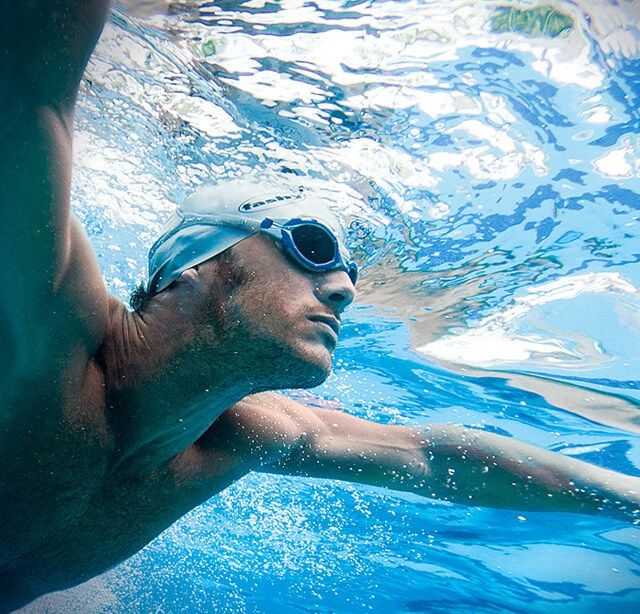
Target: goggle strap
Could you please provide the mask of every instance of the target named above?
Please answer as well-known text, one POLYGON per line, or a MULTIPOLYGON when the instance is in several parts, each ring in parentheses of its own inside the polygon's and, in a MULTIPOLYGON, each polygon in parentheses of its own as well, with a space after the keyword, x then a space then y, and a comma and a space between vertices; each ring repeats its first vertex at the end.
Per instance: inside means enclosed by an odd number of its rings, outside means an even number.
MULTIPOLYGON (((212 215, 187 213, 179 209, 176 212, 181 219, 181 224, 166 233, 155 242, 150 251, 150 258, 157 247, 182 228, 198 224, 216 226, 222 225, 245 229, 252 232, 257 232, 261 230, 268 231, 278 227, 281 231, 286 230, 290 235, 291 231, 287 224, 281 224, 270 218, 265 218, 261 221, 253 220, 242 216, 230 214, 212 215)), ((337 258, 333 260, 335 264, 341 260, 342 267, 350 274, 351 264, 344 256, 340 242, 336 240, 335 235, 331 229, 314 219, 302 219, 298 218, 290 221, 297 222, 302 225, 306 223, 319 226, 325 230, 335 243, 336 253, 337 258)), ((308 261, 315 267, 321 270, 324 266, 308 261)), ((307 260, 300 251, 296 246, 296 251, 307 260)))

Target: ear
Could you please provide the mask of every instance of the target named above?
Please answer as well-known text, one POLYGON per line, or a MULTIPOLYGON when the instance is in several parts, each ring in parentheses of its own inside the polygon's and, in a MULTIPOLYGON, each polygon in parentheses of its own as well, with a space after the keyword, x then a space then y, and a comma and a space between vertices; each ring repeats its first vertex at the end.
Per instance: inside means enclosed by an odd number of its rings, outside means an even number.
POLYGON ((197 266, 184 270, 176 280, 176 282, 180 284, 184 284, 192 290, 197 292, 202 290, 203 286, 203 281, 197 266))

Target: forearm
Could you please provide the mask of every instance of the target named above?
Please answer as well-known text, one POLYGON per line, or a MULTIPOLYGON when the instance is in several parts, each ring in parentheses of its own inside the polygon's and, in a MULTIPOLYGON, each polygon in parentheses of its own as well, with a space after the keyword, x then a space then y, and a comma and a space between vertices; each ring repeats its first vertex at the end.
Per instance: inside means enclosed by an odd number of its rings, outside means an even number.
POLYGON ((17 100, 24 104, 58 107, 72 105, 87 62, 105 23, 110 5, 110 0, 27 0, 13 3, 4 11, 0 33, 2 64, 0 75, 0 108, 8 108, 17 100))
POLYGON ((448 425, 434 425, 427 428, 416 430, 416 439, 425 456, 428 467, 428 476, 422 483, 414 485, 414 490, 428 496, 463 504, 537 511, 561 511, 592 514, 602 514, 620 518, 635 519, 640 516, 640 479, 604 469, 509 438, 486 432, 448 425))

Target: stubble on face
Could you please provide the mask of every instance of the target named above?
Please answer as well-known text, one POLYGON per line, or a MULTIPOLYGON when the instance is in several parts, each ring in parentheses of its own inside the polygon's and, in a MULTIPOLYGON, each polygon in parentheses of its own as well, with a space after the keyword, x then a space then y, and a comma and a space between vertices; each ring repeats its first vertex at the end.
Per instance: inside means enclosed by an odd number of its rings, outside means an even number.
POLYGON ((312 388, 324 382, 331 372, 333 343, 307 318, 323 308, 314 296, 310 280, 291 265, 273 245, 267 244, 271 251, 266 253, 249 249, 242 251, 231 248, 219 264, 217 273, 224 289, 221 296, 212 297, 209 308, 212 335, 225 335, 230 341, 231 355, 226 357, 237 365, 239 376, 255 383, 256 389, 273 390, 285 388, 312 388), (254 259, 247 258, 253 253, 254 259))

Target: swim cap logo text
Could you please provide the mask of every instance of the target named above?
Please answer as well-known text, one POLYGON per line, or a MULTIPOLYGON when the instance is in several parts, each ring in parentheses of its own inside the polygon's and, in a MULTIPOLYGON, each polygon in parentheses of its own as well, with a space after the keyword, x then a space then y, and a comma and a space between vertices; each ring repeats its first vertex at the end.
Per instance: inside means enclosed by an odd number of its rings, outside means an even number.
POLYGON ((291 194, 275 196, 261 200, 253 201, 252 200, 246 201, 237 208, 241 212, 250 212, 260 208, 279 205, 292 200, 296 200, 302 198, 302 196, 299 192, 298 194, 291 194))

